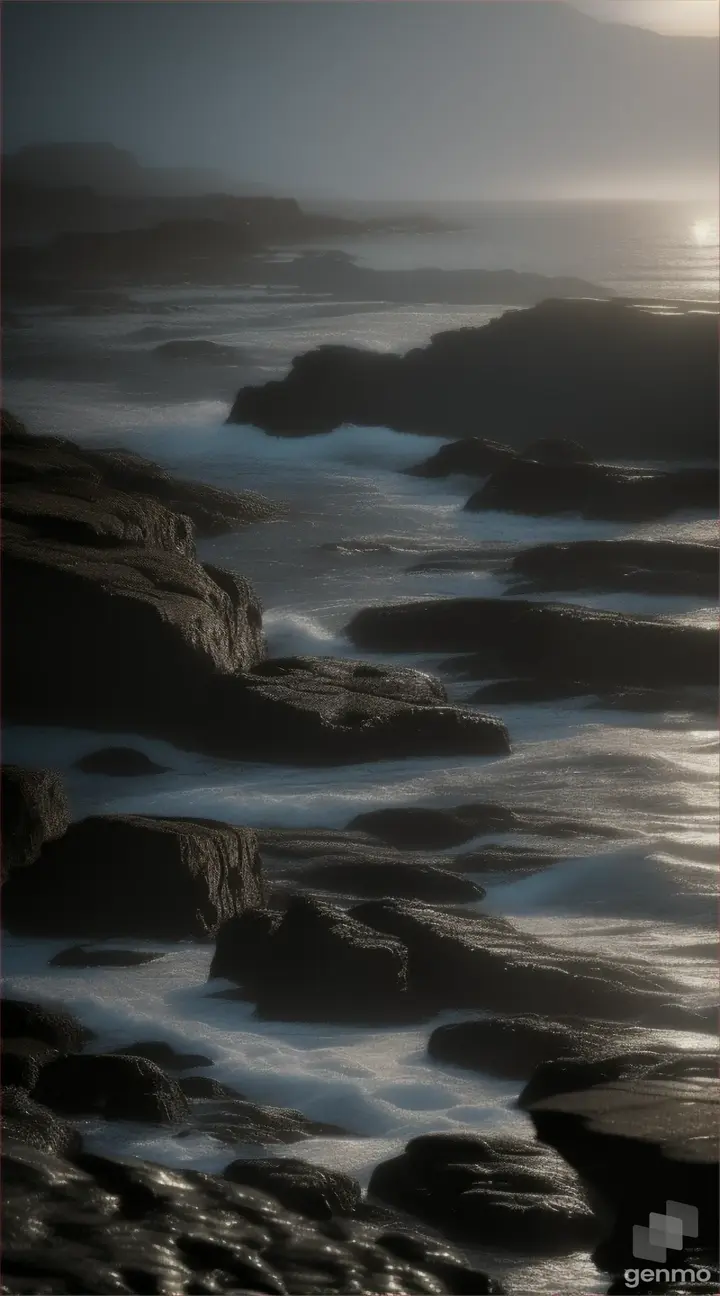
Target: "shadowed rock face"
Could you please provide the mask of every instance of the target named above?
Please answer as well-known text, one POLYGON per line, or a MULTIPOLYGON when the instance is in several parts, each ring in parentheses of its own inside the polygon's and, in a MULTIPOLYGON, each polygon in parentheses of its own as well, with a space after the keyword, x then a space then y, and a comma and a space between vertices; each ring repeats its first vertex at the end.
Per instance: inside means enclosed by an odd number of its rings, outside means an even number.
POLYGON ((509 312, 484 327, 437 334, 428 346, 399 357, 340 347, 321 348, 297 358, 285 380, 240 391, 228 421, 253 424, 275 434, 298 435, 326 432, 343 424, 386 426, 399 430, 453 437, 487 436, 520 448, 528 441, 528 427, 540 438, 556 438, 558 428, 572 427, 588 451, 625 457, 676 455, 679 437, 686 457, 717 457, 718 368, 716 320, 709 315, 660 316, 614 302, 552 300, 526 310, 509 312))
POLYGON ((59 775, 52 771, 28 769, 17 766, 2 766, 0 806, 2 816, 2 849, 0 859, 3 880, 15 868, 32 863, 37 858, 44 842, 64 834, 69 822, 69 808, 59 775))
MULTIPOLYGON (((20 1295, 37 1289, 62 1296, 80 1292, 121 1291, 143 1295, 155 1289, 187 1294, 196 1291, 289 1293, 384 1293, 391 1290, 426 1296, 471 1292, 479 1296, 504 1290, 484 1274, 471 1269, 458 1255, 430 1240, 410 1234, 404 1249, 379 1227, 333 1218, 343 1177, 308 1168, 307 1197, 312 1174, 327 1205, 323 1216, 282 1206, 276 1197, 228 1178, 82 1154, 72 1162, 6 1140, 3 1149, 3 1284, 7 1292, 20 1295)), ((276 1183, 281 1182, 283 1163, 278 1163, 276 1183)), ((294 1165, 284 1172, 289 1186, 294 1165)))
POLYGON ((699 593, 718 596, 718 546, 668 541, 618 540, 542 544, 519 553, 510 563, 510 574, 518 581, 517 593, 529 589, 545 591, 574 589, 589 590, 631 590, 640 592, 699 593))
POLYGON ((346 630, 355 646, 377 651, 441 651, 475 654, 479 678, 538 677, 608 684, 650 686, 685 684, 712 685, 716 682, 718 665, 714 631, 701 628, 670 624, 654 618, 637 619, 629 615, 560 604, 544 604, 496 599, 446 599, 372 607, 357 613, 346 630))
POLYGON ((493 474, 480 490, 472 495, 465 506, 468 511, 498 510, 533 515, 551 515, 569 512, 589 518, 633 521, 654 520, 680 509, 715 509, 718 496, 718 470, 700 468, 671 472, 644 472, 592 463, 562 463, 517 459, 493 474))
POLYGON ((263 901, 263 886, 255 836, 251 831, 211 821, 157 819, 119 815, 89 818, 72 825, 65 836, 47 847, 35 864, 15 874, 5 886, 3 898, 4 920, 8 930, 25 934, 55 936, 127 937, 169 939, 202 938, 214 933, 223 921, 263 901))

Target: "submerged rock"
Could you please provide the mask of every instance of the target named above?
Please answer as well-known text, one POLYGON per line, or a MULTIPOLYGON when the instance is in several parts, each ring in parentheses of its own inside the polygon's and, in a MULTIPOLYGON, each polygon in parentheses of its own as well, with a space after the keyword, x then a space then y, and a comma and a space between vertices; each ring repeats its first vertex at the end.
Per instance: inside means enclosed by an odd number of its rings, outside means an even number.
POLYGON ((538 677, 610 685, 660 686, 681 684, 712 685, 717 681, 718 665, 714 630, 695 626, 675 624, 660 618, 637 618, 627 614, 595 610, 581 606, 498 599, 441 599, 367 608, 357 614, 346 629, 351 641, 357 646, 371 651, 473 653, 476 677, 538 677))
POLYGON ((449 1237, 495 1248, 556 1252, 573 1251, 587 1245, 597 1233, 595 1221, 576 1180, 559 1159, 528 1140, 495 1134, 481 1135, 470 1133, 453 1135, 425 1135, 411 1141, 402 1155, 377 1166, 368 1185, 370 1194, 447 1232, 449 1237))
POLYGON ((85 773, 122 777, 142 777, 147 775, 167 772, 169 768, 158 764, 144 753, 131 748, 121 747, 108 747, 88 754, 75 762, 75 767, 85 773))
MULTIPOLYGON (((330 1123, 311 1120, 295 1110, 258 1105, 237 1094, 226 1096, 201 1097, 193 1101, 190 1117, 191 1123, 178 1137, 201 1132, 233 1146, 243 1145, 276 1146, 293 1144, 309 1138, 347 1137, 348 1131, 330 1123)), ((254 1185, 272 1191, 270 1184, 258 1183, 254 1185)), ((184 1085, 180 1082, 184 1093, 194 1099, 184 1085)))
MULTIPOLYGON (((380 1296, 392 1289, 412 1296, 502 1292, 502 1286, 468 1267, 460 1257, 423 1238, 407 1235, 414 1254, 408 1259, 379 1237, 381 1230, 352 1220, 316 1219, 285 1207, 273 1196, 223 1177, 83 1154, 73 1163, 6 1140, 3 1149, 3 1285, 10 1295, 40 1290, 66 1296, 81 1292, 124 1292, 144 1294, 156 1290, 188 1295, 197 1291, 291 1293, 308 1296, 321 1290, 332 1295, 355 1291, 380 1296)), ((312 1205, 335 1204, 342 1177, 326 1173, 325 1185, 319 1185, 312 1205)), ((313 1166, 307 1173, 321 1176, 313 1166)))
POLYGON ((208 340, 177 339, 163 343, 155 347, 152 354, 158 360, 167 362, 182 361, 194 361, 226 365, 231 364, 236 365, 242 360, 242 352, 236 347, 221 344, 208 340))
POLYGON ((555 437, 559 427, 581 427, 583 443, 589 452, 638 458, 674 455, 680 437, 687 457, 715 459, 717 452, 718 395, 717 384, 717 321, 710 315, 688 313, 667 318, 619 302, 546 300, 528 310, 512 310, 484 326, 437 334, 428 345, 398 357, 342 347, 325 347, 296 358, 286 379, 240 391, 228 421, 255 425, 275 434, 296 435, 329 431, 346 423, 454 437, 475 437, 480 426, 487 435, 519 448, 526 444, 530 427, 538 438, 555 437))
POLYGON ((366 812, 355 817, 348 825, 348 829, 366 833, 390 845, 405 849, 443 849, 466 843, 480 833, 512 830, 516 821, 512 811, 502 805, 477 803, 443 810, 418 807, 396 807, 366 812))
POLYGON ((212 821, 118 815, 92 817, 72 824, 64 838, 47 846, 36 863, 13 876, 5 886, 4 919, 7 929, 18 934, 52 936, 128 937, 173 940, 212 936, 224 920, 263 901, 263 884, 256 840, 252 831, 212 821))
POLYGON ((359 860, 331 861, 320 861, 290 875, 294 882, 303 887, 315 887, 322 891, 338 892, 350 897, 385 897, 390 894, 399 899, 415 899, 438 903, 444 902, 461 904, 479 901, 485 893, 482 887, 450 870, 419 862, 389 861, 377 862, 370 860, 366 862, 359 860))
POLYGON ((0 864, 3 880, 14 869, 30 864, 38 857, 44 843, 62 835, 69 825, 69 809, 60 775, 53 771, 31 769, 13 765, 4 765, 1 774, 0 808, 2 817, 2 847, 0 864))

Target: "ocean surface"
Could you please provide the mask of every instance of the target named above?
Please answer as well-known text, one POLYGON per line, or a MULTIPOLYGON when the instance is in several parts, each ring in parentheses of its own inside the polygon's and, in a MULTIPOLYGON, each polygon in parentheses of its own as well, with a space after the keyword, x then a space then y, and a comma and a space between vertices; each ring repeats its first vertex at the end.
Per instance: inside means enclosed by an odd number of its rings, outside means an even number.
MULTIPOLYGON (((153 290, 133 294, 132 310, 93 317, 31 311, 5 337, 4 403, 39 432, 56 431, 94 445, 124 444, 188 476, 231 487, 255 489, 288 504, 285 518, 199 544, 201 557, 249 576, 261 597, 270 653, 357 656, 343 631, 354 612, 371 603, 410 598, 503 594, 508 584, 492 558, 543 540, 631 536, 714 540, 716 521, 688 513, 649 526, 588 522, 573 517, 532 519, 501 513, 464 513, 468 480, 427 481, 402 474, 442 443, 378 428, 350 428, 293 442, 223 422, 238 386, 284 372, 292 356, 324 341, 349 342, 401 352, 442 329, 485 322, 504 308, 350 306, 300 297, 277 300, 257 290, 153 290), (162 365, 151 351, 158 342, 181 336, 222 341, 240 348, 237 366, 162 365), (490 561, 482 571, 410 571, 430 553, 486 547, 490 561)), ((559 861, 535 875, 491 876, 482 909, 505 915, 554 943, 664 970, 691 1005, 708 1006, 717 997, 717 862, 718 742, 714 727, 680 711, 656 716, 594 709, 588 700, 488 708, 507 722, 514 748, 510 757, 394 761, 318 770, 213 760, 132 735, 9 726, 3 736, 3 759, 64 770, 75 816, 116 811, 211 817, 258 827, 343 827, 359 812, 386 805, 439 806, 484 799, 553 810, 587 823, 588 833, 572 839, 532 838, 559 861), (79 756, 114 742, 133 745, 170 768, 170 773, 130 780, 84 775, 71 767, 79 756), (620 830, 613 841, 592 834, 597 823, 620 830)), ((74 1008, 107 1046, 158 1038, 214 1057, 213 1075, 260 1102, 291 1107, 353 1131, 348 1139, 316 1140, 273 1151, 348 1170, 367 1184, 371 1169, 418 1133, 462 1128, 527 1129, 527 1119, 512 1107, 520 1086, 433 1063, 425 1052, 430 1026, 375 1030, 258 1022, 249 1006, 207 997, 211 945, 168 945, 163 960, 134 969, 49 970, 48 959, 68 943, 4 937, 5 989, 21 997, 57 999, 74 1008)), ((597 216, 530 219, 503 217, 495 231, 367 240, 350 251, 373 265, 440 264, 581 274, 624 294, 708 301, 717 291, 717 224, 700 205, 679 219, 674 208, 617 221, 614 235, 597 216)), ((241 1153, 205 1135, 176 1140, 165 1131, 98 1121, 84 1124, 90 1146, 203 1169, 218 1169, 241 1153)), ((515 1292, 601 1292, 608 1285, 584 1254, 540 1263, 527 1255, 501 1264, 505 1280, 515 1292)), ((697 597, 568 594, 552 598, 713 624, 718 611, 697 597)), ((464 700, 478 684, 446 681, 452 699, 464 700)), ((708 1047, 707 1037, 685 1033, 674 1038, 685 1048, 708 1047)), ((435 669, 438 660, 424 656, 385 658, 435 669)))

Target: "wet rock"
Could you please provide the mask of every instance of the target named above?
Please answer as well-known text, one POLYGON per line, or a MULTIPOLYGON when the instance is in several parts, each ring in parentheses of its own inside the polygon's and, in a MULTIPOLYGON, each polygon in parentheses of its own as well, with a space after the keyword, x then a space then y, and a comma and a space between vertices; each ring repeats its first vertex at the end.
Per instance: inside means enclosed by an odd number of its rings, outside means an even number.
POLYGON ((596 1232, 593 1217, 576 1181, 559 1160, 528 1141, 490 1134, 485 1137, 473 1134, 448 1136, 424 1136, 410 1142, 402 1155, 378 1166, 371 1177, 369 1193, 442 1229, 451 1237, 507 1249, 554 1251, 572 1251, 589 1242, 596 1232))
POLYGON ((37 1100, 64 1114, 87 1115, 96 1114, 113 1119, 169 1124, 178 1123, 188 1116, 188 1102, 178 1085, 165 1074, 155 1063, 141 1057, 86 1054, 60 1057, 47 1063, 42 1069, 34 1094, 37 1100))
POLYGON ((592 690, 592 686, 580 681, 567 682, 534 678, 496 680, 482 686, 470 696, 469 701, 481 705, 528 703, 543 703, 582 697, 592 690))
POLYGON ((25 1089, 4 1083, 2 1097, 3 1131, 3 1145, 14 1142, 38 1149, 40 1152, 61 1155, 73 1155, 80 1152, 83 1143, 79 1134, 68 1122, 58 1118, 51 1110, 32 1099, 25 1089))
POLYGON ((422 673, 409 669, 323 659, 292 659, 281 662, 269 661, 239 681, 218 679, 213 697, 214 741, 219 753, 222 747, 221 726, 227 734, 227 755, 237 751, 239 731, 247 735, 245 749, 257 759, 289 761, 293 763, 328 765, 417 756, 470 753, 502 756, 510 750, 507 732, 502 722, 467 709, 445 704, 443 686, 422 673))
POLYGON ((188 1099, 233 1099, 243 1098, 243 1094, 229 1086, 209 1077, 195 1075, 178 1077, 178 1085, 188 1099))
POLYGON ((38 862, 14 875, 4 887, 4 920, 9 931, 32 935, 153 938, 172 940, 213 935, 223 921, 263 900, 263 885, 256 840, 251 831, 212 821, 117 815, 92 817, 73 824, 63 839, 46 847, 38 862))
POLYGON ((242 931, 237 942, 233 931, 226 941, 221 964, 216 954, 210 973, 218 976, 219 966, 227 978, 233 979, 233 944, 238 944, 239 964, 236 976, 248 996, 256 999, 259 1016, 273 1019, 347 1021, 395 1020, 408 1011, 406 988, 406 953, 399 941, 380 935, 333 906, 303 897, 293 897, 279 924, 269 930, 264 920, 258 924, 259 944, 253 951, 253 967, 249 967, 243 946, 242 931))
POLYGON ((654 1071, 660 1064, 660 1053, 650 1051, 612 1056, 588 1057, 594 1051, 581 1048, 577 1050, 580 1056, 571 1056, 571 1050, 566 1051, 567 1055, 543 1060, 538 1063, 518 1099, 518 1105, 525 1110, 543 1098, 590 1088, 595 1085, 609 1083, 654 1071))
POLYGON ((308 886, 349 896, 384 897, 390 894, 399 899, 415 899, 439 903, 466 903, 481 900, 485 893, 481 886, 446 869, 435 867, 430 864, 397 862, 390 863, 331 861, 316 863, 291 876, 301 886, 308 886))
POLYGON ((520 456, 524 459, 549 464, 586 463, 591 461, 591 457, 578 442, 560 438, 545 438, 531 442, 523 450, 520 456))
POLYGON ((548 1016, 591 1016, 600 1020, 646 1021, 665 1025, 686 1023, 686 1015, 673 994, 672 983, 617 965, 563 951, 513 927, 507 920, 490 915, 443 911, 417 902, 367 901, 350 909, 350 917, 405 947, 407 954, 407 975, 410 998, 426 1015, 446 1009, 475 1008, 502 1014, 536 1013, 548 1016))
POLYGON ((427 478, 442 478, 455 474, 484 477, 489 475, 515 458, 516 452, 498 443, 474 437, 467 438, 443 446, 431 457, 408 470, 409 475, 427 478))
POLYGON ((2 849, 1 856, 2 880, 14 869, 31 863, 37 858, 44 843, 62 835, 69 825, 69 808, 59 774, 53 771, 29 769, 14 765, 4 765, 2 769, 0 794, 2 849))
POLYGON ((281 914, 265 909, 250 909, 225 921, 218 929, 214 953, 209 973, 209 979, 219 978, 231 980, 239 985, 252 984, 259 973, 259 967, 267 952, 270 938, 281 922, 281 914))
POLYGON ((170 1045, 162 1041, 141 1041, 113 1050, 113 1054, 147 1059, 162 1068, 174 1071, 179 1071, 202 1067, 209 1067, 213 1065, 212 1059, 203 1054, 185 1053, 178 1052, 170 1045))
POLYGON ((442 599, 366 608, 355 616, 346 630, 353 644, 370 651, 472 653, 476 677, 537 677, 611 685, 667 686, 681 684, 712 685, 716 682, 718 665, 713 631, 700 627, 673 624, 658 618, 636 618, 629 615, 569 605, 494 599, 442 599))
POLYGON ((717 1079, 701 1081, 660 1080, 650 1076, 639 1076, 539 1100, 528 1109, 540 1140, 554 1148, 587 1183, 602 1204, 609 1227, 595 1257, 598 1266, 618 1276, 625 1270, 645 1267, 634 1253, 638 1220, 645 1222, 652 1213, 666 1215, 669 1202, 686 1203, 698 1213, 681 1237, 681 1248, 672 1250, 672 1267, 716 1266, 718 1250, 718 1149, 716 1131, 720 1086, 717 1079))
POLYGON ((139 777, 167 772, 168 767, 157 764, 144 753, 131 748, 119 747, 109 747, 90 753, 75 762, 75 767, 85 773, 122 777, 139 777))
POLYGON ((535 1016, 511 1016, 445 1024, 433 1030, 428 1045, 429 1055, 437 1060, 511 1079, 525 1079, 542 1063, 581 1056, 597 1051, 601 1034, 578 1022, 566 1024, 535 1016))
POLYGON ((420 850, 444 849, 463 844, 482 832, 494 832, 512 829, 514 822, 513 812, 501 805, 477 803, 445 810, 428 809, 420 807, 396 807, 367 812, 355 817, 348 825, 348 830, 362 832, 395 847, 420 850))
POLYGON ((164 955, 157 953, 144 953, 139 951, 112 949, 99 949, 89 950, 81 946, 77 945, 59 952, 49 960, 48 966, 57 967, 73 967, 82 968, 110 966, 115 967, 127 967, 138 966, 155 961, 164 955))
POLYGON ((229 421, 252 424, 272 432, 294 435, 327 431, 345 424, 376 426, 456 437, 475 436, 479 427, 513 446, 525 445, 529 426, 542 438, 556 436, 558 427, 580 427, 587 450, 642 458, 676 454, 678 429, 682 427, 684 450, 690 457, 715 459, 718 413, 716 319, 690 314, 668 318, 618 302, 545 300, 530 310, 510 311, 482 327, 439 333, 423 348, 412 350, 402 357, 369 353, 354 348, 326 347, 296 358, 286 379, 239 392, 229 421))
MULTIPOLYGON (((5 1141, 3 1152, 3 1283, 8 1293, 51 1292, 67 1296, 79 1292, 230 1292, 247 1291, 310 1296, 319 1290, 332 1294, 356 1291, 378 1296, 392 1289, 412 1294, 501 1292, 500 1286, 468 1267, 456 1253, 417 1237, 415 1255, 399 1255, 397 1245, 383 1246, 377 1235, 383 1230, 349 1220, 314 1220, 287 1209, 266 1193, 214 1176, 83 1154, 74 1163, 5 1141)), ((330 1184, 319 1187, 313 1203, 320 1211, 323 1195, 332 1202, 330 1184)))
POLYGON ((648 593, 688 594, 693 593, 718 595, 718 546, 668 541, 619 540, 603 541, 598 540, 542 545, 521 552, 511 561, 511 574, 526 581, 523 588, 544 591, 567 590, 625 590, 648 593))
MULTIPOLYGON (((347 1137, 348 1131, 331 1123, 310 1120, 298 1111, 259 1105, 235 1095, 196 1100, 192 1103, 191 1125, 183 1135, 201 1131, 231 1145, 241 1144, 267 1146, 292 1144, 308 1138, 347 1137)), ((272 1191, 269 1186, 258 1183, 258 1187, 266 1186, 268 1191, 272 1191)))
POLYGON ((718 490, 717 471, 712 469, 691 469, 662 473, 620 468, 592 463, 555 464, 522 458, 497 471, 466 503, 468 511, 498 510, 542 516, 570 512, 589 518, 625 520, 651 520, 665 516, 679 509, 712 509, 716 506, 718 490))
POLYGON ((0 1001, 0 1025, 3 1041, 19 1039, 30 1039, 63 1051, 73 1051, 81 1048, 94 1037, 93 1032, 86 1028, 70 1013, 53 1005, 37 1003, 3 997, 0 1001))
POLYGON ((322 1168, 297 1159, 234 1161, 224 1170, 224 1177, 232 1182, 263 1190, 269 1193, 289 1209, 298 1211, 308 1218, 322 1220, 337 1216, 351 1215, 360 1203, 362 1194, 358 1183, 349 1176, 322 1168))
POLYGON ((8 1040, 3 1040, 0 1065, 0 1078, 4 1087, 15 1086, 31 1092, 35 1086, 44 1063, 57 1056, 58 1050, 36 1039, 27 1039, 19 1037, 8 1040))

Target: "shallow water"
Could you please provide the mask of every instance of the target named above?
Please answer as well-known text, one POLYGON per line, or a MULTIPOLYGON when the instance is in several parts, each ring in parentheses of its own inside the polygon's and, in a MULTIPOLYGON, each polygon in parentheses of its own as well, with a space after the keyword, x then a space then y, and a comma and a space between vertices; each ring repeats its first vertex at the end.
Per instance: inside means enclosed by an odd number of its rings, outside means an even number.
MULTIPOLYGON (((587 698, 549 704, 487 707, 507 722, 514 749, 508 758, 395 761, 319 770, 219 761, 136 736, 14 726, 4 732, 4 759, 64 770, 74 815, 115 811, 206 816, 258 827, 344 827, 358 813, 387 804, 447 806, 477 798, 535 807, 578 822, 574 837, 534 834, 532 847, 552 853, 558 862, 536 874, 482 877, 488 892, 482 906, 555 943, 664 971, 693 1005, 706 1006, 716 998, 717 737, 711 727, 682 712, 655 716, 590 709, 587 698), (115 743, 136 746, 170 770, 164 774, 127 780, 86 775, 71 767, 80 756, 115 743)), ((472 487, 468 480, 425 481, 402 472, 436 450, 439 440, 359 427, 294 442, 223 422, 228 405, 193 388, 195 380, 153 377, 144 396, 127 376, 125 351, 148 346, 128 339, 132 329, 167 326, 168 317, 150 311, 127 318, 35 321, 32 346, 97 347, 114 379, 93 384, 72 376, 10 369, 4 400, 41 431, 58 431, 95 444, 124 444, 184 474, 231 487, 256 489, 288 505, 283 519, 199 544, 201 557, 249 576, 261 595, 270 653, 359 656, 343 632, 354 612, 371 603, 419 597, 500 596, 509 589, 502 561, 520 548, 543 541, 627 535, 707 541, 715 536, 713 519, 685 514, 644 526, 462 511, 472 487), (422 572, 408 570, 427 556, 445 550, 481 551, 478 571, 422 572)), ((431 1026, 388 1030, 259 1023, 248 1006, 207 997, 210 946, 168 946, 162 961, 133 969, 49 970, 47 960, 67 943, 4 938, 5 986, 19 996, 56 998, 75 1008, 108 1047, 157 1037, 213 1056, 213 1074, 260 1102, 289 1106, 348 1128, 349 1138, 310 1140, 285 1152, 351 1171, 366 1183, 373 1166, 420 1132, 458 1128, 528 1128, 512 1105, 520 1086, 434 1064, 424 1051, 431 1026)), ((285 306, 206 291, 203 303, 179 296, 181 327, 249 348, 248 373, 281 370, 290 354, 322 340, 353 340, 402 350, 441 328, 494 313, 439 310, 335 312, 285 306)), ((92 1146, 213 1170, 239 1154, 205 1135, 179 1140, 158 1131, 96 1121, 85 1125, 92 1146)), ((604 1287, 585 1255, 534 1266, 516 1263, 511 1280, 516 1291, 595 1291, 604 1287)), ((718 612, 703 599, 569 593, 552 599, 714 624, 718 612)), ((201 376, 207 392, 238 387, 243 367, 220 379, 201 376)), ((448 679, 450 698, 463 701, 478 685, 448 679)), ((379 656, 433 670, 439 657, 379 656)), ((706 1037, 684 1035, 683 1047, 707 1046, 706 1037)), ((463 850, 498 839, 485 835, 463 850)), ((529 840, 505 834, 504 844, 529 840)))

